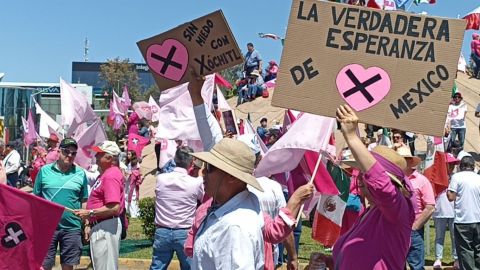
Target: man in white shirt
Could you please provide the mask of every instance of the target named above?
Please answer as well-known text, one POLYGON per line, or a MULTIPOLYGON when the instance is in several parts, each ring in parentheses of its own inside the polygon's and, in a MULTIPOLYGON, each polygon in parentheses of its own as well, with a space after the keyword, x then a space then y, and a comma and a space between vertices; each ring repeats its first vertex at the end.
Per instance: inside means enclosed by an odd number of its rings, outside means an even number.
POLYGON ((454 94, 452 103, 448 106, 448 124, 450 128, 451 132, 451 136, 450 141, 451 143, 455 141, 458 134, 458 139, 460 143, 460 147, 464 148, 463 147, 465 139, 466 129, 466 124, 465 120, 467 111, 467 104, 463 100, 461 93, 458 92, 454 94))
POLYGON ((19 153, 15 150, 15 146, 13 142, 9 142, 8 144, 7 142, 4 152, 5 157, 3 160, 3 164, 7 178, 7 183, 8 185, 13 187, 17 187, 17 183, 19 175, 18 176, 18 171, 20 167, 21 158, 19 153))
POLYGON ((190 147, 181 146, 176 152, 174 161, 176 166, 173 172, 158 175, 155 191, 156 195, 155 213, 155 222, 156 228, 153 246, 152 263, 150 269, 155 270, 167 269, 175 251, 180 263, 181 270, 190 270, 190 260, 185 254, 184 249, 184 243, 187 237, 188 232, 192 226, 196 208, 199 203, 201 203, 204 195, 203 182, 203 178, 196 178, 189 176, 187 171, 190 167, 194 158, 190 155, 193 151, 190 147))
POLYGON ((447 196, 449 201, 455 201, 455 209, 454 228, 456 249, 460 265, 460 269, 480 269, 480 175, 474 173, 475 161, 472 157, 467 156, 462 158, 459 166, 461 171, 453 175, 448 189, 447 196))

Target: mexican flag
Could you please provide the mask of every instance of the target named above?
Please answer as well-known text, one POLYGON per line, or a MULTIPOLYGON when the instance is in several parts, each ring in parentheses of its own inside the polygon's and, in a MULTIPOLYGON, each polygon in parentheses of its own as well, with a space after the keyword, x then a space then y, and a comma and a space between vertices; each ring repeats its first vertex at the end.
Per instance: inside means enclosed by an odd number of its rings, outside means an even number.
POLYGON ((458 91, 457 84, 456 86, 456 81, 454 81, 454 84, 452 88, 452 95, 451 93, 452 99, 453 97, 458 91))
POLYGON ((329 161, 327 165, 327 169, 332 177, 339 192, 339 195, 330 195, 322 194, 319 198, 314 216, 314 220, 312 228, 312 238, 324 245, 324 246, 329 247, 333 246, 336 241, 339 237, 341 228, 343 215, 344 213, 349 195, 350 179, 342 169, 333 164, 329 161))
POLYGON ((435 4, 436 2, 436 0, 414 0, 414 2, 416 5, 423 4, 435 4))
POLYGON ((428 178, 430 181, 434 190, 435 196, 436 196, 448 188, 449 183, 448 180, 447 166, 446 157, 444 149, 444 144, 442 138, 429 136, 427 138, 427 152, 425 160, 425 165, 424 176, 428 178))
POLYGON ((466 30, 472 29, 475 30, 479 30, 480 28, 480 7, 477 8, 469 13, 465 16, 463 17, 467 22, 466 30))

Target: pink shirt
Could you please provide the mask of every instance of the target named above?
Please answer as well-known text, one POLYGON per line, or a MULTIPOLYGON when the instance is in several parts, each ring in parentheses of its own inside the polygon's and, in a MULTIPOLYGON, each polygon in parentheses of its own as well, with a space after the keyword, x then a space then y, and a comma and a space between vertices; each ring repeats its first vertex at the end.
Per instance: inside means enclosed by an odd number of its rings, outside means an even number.
POLYGON ((56 148, 52 149, 49 150, 46 156, 46 164, 49 164, 57 161, 59 157, 59 150, 57 146, 56 148))
POLYGON ((365 269, 402 269, 405 267, 406 259, 410 244, 411 227, 414 221, 414 209, 411 200, 403 196, 401 192, 397 189, 386 174, 385 169, 377 161, 374 166, 364 175, 364 182, 376 205, 367 209, 357 220, 352 228, 338 239, 333 248, 333 258, 336 270, 365 269))
MULTIPOLYGON (((124 177, 120 169, 116 166, 112 166, 105 171, 97 180, 93 186, 92 190, 87 202, 87 209, 95 209, 100 208, 110 203, 120 203, 120 208, 118 214, 122 213, 124 208, 125 201, 124 200, 125 197, 124 192, 124 177)), ((92 221, 96 220, 95 218, 90 220, 92 221)))
POLYGON ((475 53, 478 56, 480 56, 480 40, 472 40, 471 45, 471 53, 475 53))
POLYGON ((203 182, 203 178, 196 178, 189 176, 187 170, 183 168, 177 167, 171 173, 159 174, 157 177, 155 192, 156 193, 155 216, 155 224, 161 226, 169 228, 191 228, 195 214, 195 210, 198 202, 201 202, 204 195, 203 182))
POLYGON ((129 135, 130 133, 137 134, 138 136, 139 132, 138 134, 139 129, 137 125, 139 121, 139 117, 137 113, 135 112, 134 112, 129 116, 127 125, 128 133, 129 135))
POLYGON ((417 205, 415 213, 415 218, 417 219, 424 209, 426 205, 431 205, 435 206, 435 198, 432 186, 429 180, 424 176, 416 171, 411 175, 409 177, 416 196, 416 201, 417 205))
MULTIPOLYGON (((273 219, 267 214, 263 212, 264 222, 263 234, 264 242, 264 261, 265 263, 264 270, 274 270, 275 268, 273 261, 273 253, 272 244, 277 244, 284 240, 292 232, 292 228, 288 225, 280 215, 277 215, 275 219, 273 219)), ((213 200, 211 197, 198 207, 192 227, 189 231, 184 246, 185 254, 189 257, 193 257, 193 247, 196 234, 206 215, 208 209, 211 205, 213 200)), ((280 211, 289 219, 293 222, 295 220, 287 208, 281 208, 280 211)))

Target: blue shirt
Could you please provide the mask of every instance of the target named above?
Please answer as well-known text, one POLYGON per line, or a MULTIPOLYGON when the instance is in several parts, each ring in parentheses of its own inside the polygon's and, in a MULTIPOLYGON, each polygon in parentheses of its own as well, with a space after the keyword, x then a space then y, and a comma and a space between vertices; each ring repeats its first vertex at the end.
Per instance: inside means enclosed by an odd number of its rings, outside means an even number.
POLYGON ((246 61, 245 66, 248 67, 254 67, 259 66, 259 62, 263 60, 262 59, 260 53, 256 50, 251 51, 253 52, 247 52, 245 56, 246 61))

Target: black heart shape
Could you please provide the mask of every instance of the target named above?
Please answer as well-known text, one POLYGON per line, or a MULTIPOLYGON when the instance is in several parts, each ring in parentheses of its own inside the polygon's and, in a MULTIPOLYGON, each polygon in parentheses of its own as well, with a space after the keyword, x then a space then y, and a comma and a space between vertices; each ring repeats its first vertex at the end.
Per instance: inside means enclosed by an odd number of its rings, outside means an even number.
POLYGON ((26 240, 27 238, 22 228, 19 223, 13 222, 9 222, 5 227, 5 234, 6 235, 1 238, 1 245, 6 248, 13 248, 19 245, 21 242, 26 240))

